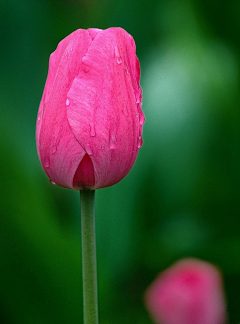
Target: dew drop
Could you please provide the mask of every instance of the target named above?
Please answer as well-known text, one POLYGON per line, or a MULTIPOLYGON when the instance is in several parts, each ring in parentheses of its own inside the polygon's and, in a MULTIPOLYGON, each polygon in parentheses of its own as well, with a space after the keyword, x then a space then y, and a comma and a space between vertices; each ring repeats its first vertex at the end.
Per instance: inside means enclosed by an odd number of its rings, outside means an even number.
POLYGON ((121 64, 122 63, 122 59, 119 53, 119 50, 117 46, 115 48, 115 57, 118 64, 121 64))
POLYGON ((57 145, 55 143, 52 148, 52 154, 55 154, 57 150, 57 145))
POLYGON ((114 134, 112 134, 111 136, 110 134, 109 146, 110 150, 112 150, 116 149, 116 138, 114 134))
POLYGON ((95 124, 93 123, 89 123, 90 129, 90 134, 93 138, 96 134, 95 129, 95 124))
POLYGON ((66 102, 66 106, 69 106, 70 105, 70 101, 67 97, 66 102))
POLYGON ((84 67, 84 72, 87 73, 89 72, 90 68, 87 66, 84 67))
POLYGON ((72 46, 70 49, 71 53, 73 50, 72 46))
POLYGON ((46 158, 44 162, 44 167, 49 168, 50 166, 50 162, 48 158, 46 158))
POLYGON ((126 74, 129 75, 129 71, 127 65, 125 67, 126 74))
POLYGON ((50 180, 50 182, 52 185, 56 185, 56 183, 54 181, 50 180))
POLYGON ((89 143, 87 143, 85 147, 86 152, 90 157, 93 153, 89 143))
POLYGON ((141 126, 143 125, 145 121, 145 117, 141 109, 140 111, 140 115, 139 122, 141 126))
POLYGON ((141 148, 143 144, 143 141, 142 136, 139 136, 138 139, 138 148, 141 148))
POLYGON ((141 102, 141 92, 138 90, 135 91, 136 102, 137 104, 141 102))
POLYGON ((117 63, 120 64, 122 63, 122 60, 120 56, 118 59, 117 57, 117 63))
POLYGON ((39 122, 41 119, 42 114, 40 113, 39 112, 37 119, 39 122))

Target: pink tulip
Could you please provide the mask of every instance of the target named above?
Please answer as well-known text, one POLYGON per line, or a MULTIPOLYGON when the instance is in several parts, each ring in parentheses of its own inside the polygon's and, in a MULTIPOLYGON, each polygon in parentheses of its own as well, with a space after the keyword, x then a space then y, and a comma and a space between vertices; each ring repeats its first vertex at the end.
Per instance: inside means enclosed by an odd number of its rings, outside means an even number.
POLYGON ((38 113, 36 136, 38 154, 44 170, 51 182, 67 188, 78 189, 88 188, 93 189, 110 186, 116 183, 126 176, 135 162, 139 149, 142 145, 142 129, 144 122, 144 116, 141 109, 142 91, 139 84, 140 78, 140 68, 134 40, 126 31, 120 28, 110 28, 105 30, 95 29, 77 30, 62 40, 55 51, 51 54, 48 74, 38 113))
POLYGON ((209 263, 194 259, 185 259, 176 263, 171 267, 163 272, 153 283, 148 289, 145 296, 145 302, 150 314, 156 323, 167 324, 224 324, 226 319, 225 307, 225 303, 220 272, 217 268, 209 263))

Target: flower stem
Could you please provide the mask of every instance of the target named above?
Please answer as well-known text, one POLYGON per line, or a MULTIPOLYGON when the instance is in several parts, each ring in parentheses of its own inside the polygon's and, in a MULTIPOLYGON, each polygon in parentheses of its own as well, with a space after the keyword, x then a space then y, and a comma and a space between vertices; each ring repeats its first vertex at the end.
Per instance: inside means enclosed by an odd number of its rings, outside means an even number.
POLYGON ((84 324, 98 324, 98 309, 97 286, 97 273, 96 250, 95 223, 94 196, 96 190, 80 190, 81 212, 81 222, 82 244, 82 262, 83 284, 83 304, 84 320, 84 324))

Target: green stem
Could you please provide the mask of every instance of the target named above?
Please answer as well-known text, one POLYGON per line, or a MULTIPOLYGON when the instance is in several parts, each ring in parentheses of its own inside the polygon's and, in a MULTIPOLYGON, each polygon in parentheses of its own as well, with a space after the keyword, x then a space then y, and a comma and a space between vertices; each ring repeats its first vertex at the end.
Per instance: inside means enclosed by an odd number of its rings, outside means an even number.
POLYGON ((84 324, 98 324, 98 309, 97 286, 97 273, 96 250, 95 225, 94 195, 95 191, 93 190, 80 190, 81 210, 81 221, 82 243, 82 262, 83 284, 83 302, 84 320, 84 324))

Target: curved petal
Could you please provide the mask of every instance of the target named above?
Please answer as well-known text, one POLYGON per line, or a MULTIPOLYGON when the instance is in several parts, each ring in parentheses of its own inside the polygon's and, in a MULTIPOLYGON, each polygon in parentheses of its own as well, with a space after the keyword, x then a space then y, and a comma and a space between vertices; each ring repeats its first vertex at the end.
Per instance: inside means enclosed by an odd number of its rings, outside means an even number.
POLYGON ((60 42, 55 52, 51 54, 49 65, 49 70, 47 79, 39 110, 36 133, 38 154, 45 172, 53 182, 64 187, 73 188, 73 178, 77 168, 81 160, 85 154, 85 152, 74 136, 68 122, 66 114, 67 94, 71 85, 72 81, 78 73, 82 58, 86 53, 92 41, 92 39, 87 31, 83 30, 77 30, 60 42))
POLYGON ((135 53, 136 49, 133 39, 127 32, 120 28, 108 28, 110 29, 94 32, 94 37, 91 44, 82 59, 78 73, 75 77, 67 94, 68 103, 67 110, 67 117, 72 130, 77 140, 90 157, 93 164, 95 175, 95 188, 109 186, 121 180, 130 170, 136 158, 140 144, 142 129, 142 125, 144 121, 141 109, 141 89, 139 85, 140 71, 138 60, 135 53))

